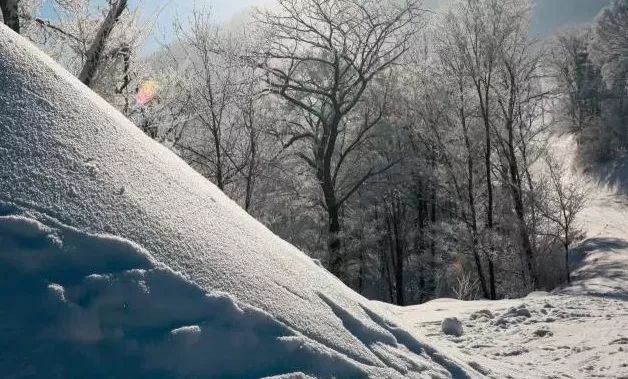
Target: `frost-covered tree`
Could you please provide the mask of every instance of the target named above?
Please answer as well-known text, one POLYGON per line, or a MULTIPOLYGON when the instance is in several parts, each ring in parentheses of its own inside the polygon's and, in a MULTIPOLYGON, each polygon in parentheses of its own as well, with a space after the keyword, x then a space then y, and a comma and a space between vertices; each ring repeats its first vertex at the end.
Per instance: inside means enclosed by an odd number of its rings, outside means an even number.
POLYGON ((260 76, 261 70, 248 64, 245 58, 254 42, 245 29, 235 30, 228 26, 219 26, 213 21, 210 13, 196 9, 189 18, 175 23, 176 38, 155 60, 154 75, 163 86, 158 101, 146 107, 137 122, 154 137, 164 141, 193 167, 244 207, 248 212, 257 213, 260 204, 256 195, 265 171, 278 153, 277 145, 269 129, 274 116, 270 110, 272 102, 262 88, 260 76))
POLYGON ((363 171, 356 172, 357 165, 348 166, 349 161, 360 158, 359 152, 382 116, 386 98, 365 103, 370 83, 396 62, 409 49, 412 36, 417 32, 418 18, 422 11, 415 0, 384 2, 369 0, 278 0, 278 11, 263 12, 257 16, 258 22, 266 37, 266 47, 256 55, 256 64, 266 70, 268 90, 287 101, 299 114, 298 120, 293 120, 286 129, 286 147, 296 144, 302 146, 298 154, 311 169, 320 185, 321 203, 328 216, 328 230, 329 268, 335 274, 343 278, 346 260, 342 253, 341 230, 341 213, 343 205, 355 194, 366 181, 390 168, 391 164, 383 166, 364 166, 363 171))
POLYGON ((609 6, 602 10, 595 21, 592 46, 593 56, 597 64, 601 66, 606 80, 609 81, 621 81, 625 82, 628 69, 628 0, 613 0, 609 6))
POLYGON ((439 126, 432 128, 432 133, 445 142, 446 135, 457 138, 459 149, 448 153, 445 166, 458 201, 462 206, 460 215, 471 236, 469 244, 480 285, 485 297, 497 298, 497 262, 501 248, 496 247, 506 228, 499 225, 505 222, 509 211, 513 212, 519 226, 508 239, 517 243, 525 259, 528 278, 534 278, 534 250, 527 224, 527 207, 523 204, 526 196, 525 168, 529 163, 524 156, 528 140, 521 136, 532 110, 526 103, 535 96, 530 92, 538 64, 538 58, 527 37, 532 6, 530 1, 462 0, 451 3, 450 9, 439 23, 434 37, 444 80, 448 80, 449 97, 444 113, 452 134, 443 133, 444 129, 439 126), (453 163, 460 151, 467 157, 464 168, 453 163), (476 156, 478 149, 483 149, 482 157, 476 156), (482 135, 483 141, 477 141, 477 135, 482 135), (477 178, 482 178, 483 184, 479 185, 477 178), (485 273, 484 261, 488 269, 485 273))
POLYGON ((40 15, 40 3, 34 0, 24 1, 21 7, 20 17, 23 22, 22 34, 31 40, 83 82, 110 102, 129 117, 134 110, 134 96, 141 82, 144 78, 143 45, 150 31, 142 25, 146 20, 140 20, 140 9, 129 9, 126 0, 112 0, 104 2, 96 2, 89 0, 55 0, 47 3, 51 10, 47 19, 40 15))
POLYGON ((605 99, 605 108, 604 122, 607 130, 611 135, 614 147, 619 150, 625 149, 628 145, 628 129, 625 125, 628 121, 628 0, 614 0, 609 6, 602 10, 595 22, 593 37, 591 42, 592 58, 601 69, 608 93, 605 99))
POLYGON ((570 249, 573 243, 577 241, 581 234, 577 224, 577 217, 586 205, 587 196, 586 183, 569 175, 568 167, 553 156, 549 155, 545 157, 546 168, 543 182, 545 186, 544 197, 538 201, 537 206, 542 216, 549 221, 545 234, 559 241, 564 253, 564 265, 565 279, 567 283, 571 283, 570 249))
POLYGON ((556 112, 559 116, 563 113, 569 118, 565 121, 568 131, 579 133, 590 123, 600 115, 603 91, 601 75, 596 65, 591 61, 590 52, 591 30, 590 26, 568 28, 560 31, 550 39, 547 49, 548 53, 545 67, 555 86, 554 90, 560 101, 558 105, 561 109, 556 112))
MULTIPOLYGON (((113 29, 127 7, 127 0, 113 0, 109 2, 109 9, 105 17, 98 28, 96 34, 91 42, 89 49, 86 51, 83 66, 77 78, 85 84, 91 87, 92 83, 102 61, 105 48, 113 29)), ((118 54, 126 54, 121 49, 118 54)))
POLYGON ((15 32, 20 33, 20 27, 19 10, 20 0, 0 0, 0 16, 2 16, 4 22, 7 26, 15 31, 15 32))
POLYGON ((562 122, 567 130, 576 134, 578 143, 578 155, 580 164, 587 166, 595 165, 609 160, 621 153, 628 145, 628 132, 625 126, 628 119, 628 36, 628 1, 614 1, 602 10, 591 27, 563 31, 554 37, 551 52, 552 59, 548 65, 549 71, 556 80, 557 87, 562 106, 560 112, 566 116, 562 122))

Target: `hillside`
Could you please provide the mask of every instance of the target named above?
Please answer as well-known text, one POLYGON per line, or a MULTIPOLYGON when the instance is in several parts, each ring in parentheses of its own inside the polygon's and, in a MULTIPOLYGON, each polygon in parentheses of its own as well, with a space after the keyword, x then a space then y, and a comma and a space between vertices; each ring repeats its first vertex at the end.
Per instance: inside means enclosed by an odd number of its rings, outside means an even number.
POLYGON ((463 378, 480 376, 472 368, 446 356, 388 321, 366 300, 352 291, 305 255, 270 232, 167 149, 150 139, 109 105, 22 38, 0 24, 0 302, 0 377, 258 377, 271 376, 294 377, 463 378))

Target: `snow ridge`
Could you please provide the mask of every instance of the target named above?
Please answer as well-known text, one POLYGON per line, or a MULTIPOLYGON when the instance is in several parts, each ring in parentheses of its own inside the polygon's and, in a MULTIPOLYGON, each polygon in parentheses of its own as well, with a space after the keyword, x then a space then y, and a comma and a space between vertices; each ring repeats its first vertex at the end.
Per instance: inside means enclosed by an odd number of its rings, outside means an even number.
POLYGON ((155 377, 186 377, 190 376, 254 378, 283 373, 306 371, 329 377, 336 375, 352 378, 364 373, 364 369, 331 350, 306 339, 265 312, 239 303, 227 294, 207 293, 168 268, 155 262, 151 255, 135 243, 111 236, 86 234, 63 225, 41 215, 20 212, 0 216, 0 239, 3 247, 0 251, 0 307, 0 327, 5 341, 11 341, 12 346, 1 350, 2 372, 42 377, 52 371, 63 377, 133 377, 144 375, 155 377), (47 224, 41 223, 37 218, 46 220, 47 224))

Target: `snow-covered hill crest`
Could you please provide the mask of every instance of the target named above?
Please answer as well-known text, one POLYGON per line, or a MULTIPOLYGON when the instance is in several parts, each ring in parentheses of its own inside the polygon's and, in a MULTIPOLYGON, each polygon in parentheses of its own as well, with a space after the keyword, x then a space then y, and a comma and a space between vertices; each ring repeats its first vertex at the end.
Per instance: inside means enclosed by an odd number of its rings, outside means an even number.
POLYGON ((75 376, 254 377, 302 373, 319 377, 474 377, 478 373, 441 355, 437 351, 386 321, 369 304, 291 245, 278 238, 167 149, 145 136, 119 113, 22 38, 0 25, 0 265, 1 269, 0 298, 0 376, 75 376))

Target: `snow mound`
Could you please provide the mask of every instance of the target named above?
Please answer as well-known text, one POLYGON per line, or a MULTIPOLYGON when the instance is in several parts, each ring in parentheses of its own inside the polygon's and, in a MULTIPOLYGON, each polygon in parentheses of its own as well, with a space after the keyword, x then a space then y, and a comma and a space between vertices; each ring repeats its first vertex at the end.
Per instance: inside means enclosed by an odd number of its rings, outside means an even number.
POLYGON ((118 238, 83 233, 50 220, 46 226, 28 215, 0 216, 3 247, 0 251, 0 327, 4 341, 12 341, 0 353, 3 373, 44 375, 49 372, 56 372, 62 377, 111 376, 115 377, 158 376, 260 377, 273 372, 306 370, 324 376, 358 376, 363 371, 361 367, 322 345, 307 342, 303 337, 265 312, 239 303, 227 294, 207 293, 168 268, 155 262, 149 254, 136 244, 118 238), (316 367, 321 362, 328 362, 325 366, 316 367))
POLYGON ((441 329, 444 334, 459 337, 463 335, 463 327, 462 322, 455 317, 442 319, 441 329))
POLYGON ((379 315, 368 301, 356 294, 298 250, 269 231, 168 150, 147 137, 119 113, 22 38, 0 24, 0 216, 0 376, 5 377, 255 377, 401 377, 460 378, 480 376, 469 367, 448 358, 379 315))

